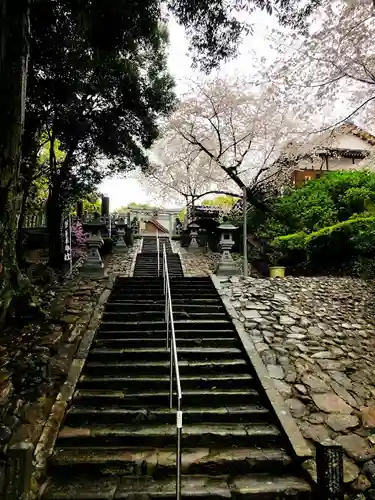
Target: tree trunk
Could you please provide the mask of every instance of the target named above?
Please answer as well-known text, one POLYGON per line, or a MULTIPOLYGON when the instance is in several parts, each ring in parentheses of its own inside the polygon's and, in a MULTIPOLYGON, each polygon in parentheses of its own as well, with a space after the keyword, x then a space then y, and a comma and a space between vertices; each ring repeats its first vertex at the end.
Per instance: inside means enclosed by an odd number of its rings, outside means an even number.
POLYGON ((47 223, 47 227, 49 238, 49 263, 52 268, 58 271, 63 269, 64 259, 63 244, 61 236, 62 232, 62 226, 63 206, 62 206, 59 186, 56 181, 52 181, 48 199, 46 205, 47 223))
POLYGON ((17 211, 16 202, 18 188, 20 165, 21 145, 24 123, 26 87, 29 47, 29 0, 2 0, 0 10, 0 146, 0 240, 1 244, 0 259, 0 324, 4 321, 15 292, 21 290, 23 281, 18 268, 16 258, 17 211))
POLYGON ((24 185, 24 190, 22 195, 22 199, 20 212, 18 220, 17 236, 16 241, 16 256, 18 265, 20 265, 24 262, 23 249, 22 245, 23 241, 23 227, 26 215, 27 209, 27 202, 29 197, 30 189, 32 181, 28 180, 24 185))

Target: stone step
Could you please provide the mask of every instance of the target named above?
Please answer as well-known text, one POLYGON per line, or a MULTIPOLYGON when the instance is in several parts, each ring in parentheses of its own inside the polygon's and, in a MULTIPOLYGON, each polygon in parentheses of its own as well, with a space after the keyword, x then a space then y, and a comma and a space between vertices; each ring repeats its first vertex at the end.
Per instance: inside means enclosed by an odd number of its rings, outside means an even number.
MULTIPOLYGON (((79 381, 79 388, 92 389, 103 389, 138 390, 152 389, 157 390, 169 390, 170 377, 166 375, 162 376, 152 376, 146 377, 137 375, 119 376, 100 376, 94 377, 89 375, 83 374, 79 381)), ((185 375, 181 377, 181 384, 184 390, 194 389, 229 388, 254 388, 255 382, 251 375, 245 374, 213 374, 205 377, 197 376, 187 376, 185 375)))
MULTIPOLYGON (((145 258, 139 259, 137 258, 135 266, 135 271, 139 269, 151 268, 152 269, 157 268, 158 263, 156 258, 145 258)), ((173 268, 181 268, 181 263, 179 259, 175 259, 169 258, 168 261, 168 270, 172 269, 173 268)), ((163 263, 161 260, 159 263, 159 269, 163 269, 163 263)))
MULTIPOLYGON (((163 283, 163 277, 151 277, 147 279, 143 277, 136 277, 132 276, 134 277, 124 278, 121 282, 117 279, 114 284, 114 289, 125 289, 129 287, 146 288, 155 288, 162 287, 163 283)), ((192 287, 195 289, 205 289, 209 288, 214 289, 214 286, 211 280, 207 281, 193 281, 189 278, 174 278, 170 280, 171 282, 171 287, 182 288, 180 287, 186 286, 190 288, 192 287)))
MULTIPOLYGON (((90 355, 88 361, 85 365, 85 374, 123 374, 127 373, 131 374, 135 373, 142 374, 156 374, 161 375, 170 373, 170 366, 169 361, 126 361, 110 360, 98 361, 90 360, 90 355)), ((223 373, 226 371, 237 373, 248 373, 250 367, 244 359, 240 358, 232 358, 228 359, 218 358, 208 362, 203 360, 197 361, 191 361, 179 360, 179 366, 180 374, 190 374, 203 375, 209 373, 223 373)))
MULTIPOLYGON (((205 285, 205 286, 194 285, 190 286, 178 285, 174 285, 172 278, 171 289, 172 292, 182 292, 185 290, 189 292, 193 297, 195 292, 198 299, 201 293, 205 296, 209 293, 213 294, 217 297, 219 297, 218 293, 213 287, 205 285)), ((137 286, 129 284, 130 285, 119 286, 113 289, 113 293, 119 294, 120 292, 125 294, 131 292, 131 291, 140 295, 144 293, 147 294, 162 292, 163 289, 156 286, 148 286, 145 284, 142 286, 137 286)))
MULTIPOLYGON (((128 329, 108 330, 104 330, 100 327, 97 333, 96 339, 114 338, 127 339, 134 339, 136 338, 141 341, 151 339, 166 339, 166 329, 164 325, 164 329, 154 330, 132 330, 128 329)), ((222 330, 176 330, 176 339, 184 339, 188 340, 203 339, 220 338, 221 340, 226 339, 238 339, 236 334, 232 329, 222 330)))
MULTIPOLYGON (((143 422, 139 425, 127 426, 122 424, 104 427, 91 426, 83 427, 72 427, 64 426, 58 435, 55 448, 74 447, 87 447, 130 446, 160 448, 176 445, 176 426, 172 424, 158 425, 150 425, 143 422)), ((281 435, 276 426, 269 424, 248 424, 244 423, 228 424, 222 424, 212 423, 212 425, 188 424, 182 427, 182 445, 184 449, 191 447, 227 448, 260 446, 264 447, 270 447, 274 444, 280 442, 281 435)))
MULTIPOLYGON (((165 296, 163 295, 152 300, 145 298, 133 299, 128 296, 125 300, 117 299, 111 299, 107 301, 107 306, 115 306, 117 307, 136 304, 142 307, 147 307, 154 304, 157 305, 165 305, 165 296)), ((201 306, 209 305, 222 306, 221 298, 213 298, 209 299, 205 298, 194 298, 194 304, 201 306)), ((173 298, 172 300, 173 306, 182 305, 186 304, 186 300, 182 298, 173 298)))
MULTIPOLYGON (((132 312, 139 311, 144 312, 146 307, 146 311, 164 312, 165 308, 165 300, 164 300, 158 304, 153 302, 143 303, 138 301, 126 304, 127 303, 107 303, 105 311, 109 313, 125 312, 129 311, 132 312)), ((173 300, 173 312, 197 312, 209 314, 218 312, 225 313, 225 310, 223 304, 206 304, 202 302, 197 304, 193 303, 175 303, 173 300)))
MULTIPOLYGON (((118 338, 113 338, 107 335, 102 336, 99 332, 94 341, 94 346, 99 348, 103 347, 129 349, 133 349, 138 347, 145 348, 166 347, 166 336, 164 331, 164 335, 160 335, 160 338, 136 338, 127 337, 128 334, 122 334, 122 336, 118 338)), ((218 347, 222 348, 226 347, 230 348, 239 346, 239 340, 233 337, 231 338, 199 338, 195 336, 191 338, 183 338, 180 336, 176 337, 177 349, 184 347, 218 347)))
MULTIPOLYGON (((169 403, 169 390, 160 390, 156 391, 151 389, 150 391, 140 392, 135 391, 134 393, 118 390, 92 390, 78 389, 75 393, 75 398, 74 403, 77 405, 94 408, 96 407, 103 408, 108 406, 121 408, 125 407, 142 408, 146 407, 155 408, 163 407, 169 403)), ((222 406, 224 400, 229 406, 256 404, 262 403, 262 399, 258 391, 251 389, 214 389, 206 390, 200 389, 183 390, 183 404, 186 406, 211 407, 214 405, 222 406)))
MULTIPOLYGON (((252 500, 274 500, 279 499, 312 500, 311 488, 305 480, 299 477, 287 474, 258 473, 258 474, 237 475, 233 477, 226 475, 222 476, 186 475, 182 477, 182 499, 218 500, 229 499, 252 500)), ((46 500, 99 500, 120 499, 133 500, 137 499, 158 500, 169 500, 176 499, 175 478, 155 479, 149 476, 144 476, 101 478, 84 477, 74 479, 68 478, 48 482, 45 486, 42 498, 46 500)))
MULTIPOLYGON (((69 411, 66 420, 66 425, 70 426, 85 425, 138 424, 142 421, 165 424, 175 424, 176 420, 176 415, 174 411, 165 408, 153 409, 143 409, 139 408, 135 409, 117 408, 86 408, 79 406, 73 406, 69 411)), ((253 423, 261 423, 268 422, 271 417, 270 412, 265 407, 258 404, 236 407, 234 406, 200 408, 188 407, 184 406, 183 417, 184 424, 197 424, 205 422, 232 423, 242 422, 253 423)))
MULTIPOLYGON (((136 360, 136 359, 145 361, 160 360, 165 360, 169 359, 169 353, 165 347, 147 349, 149 348, 137 348, 130 349, 112 348, 93 348, 90 352, 89 356, 90 360, 97 360, 104 359, 110 361, 111 359, 120 361, 123 360, 136 360)), ((228 358, 242 357, 242 350, 239 348, 214 348, 196 347, 186 348, 182 347, 178 349, 178 360, 206 360, 215 359, 218 357, 223 359, 228 358)))
MULTIPOLYGON (((157 278, 151 278, 150 280, 146 277, 138 277, 136 278, 132 276, 118 276, 113 284, 116 285, 127 284, 132 281, 136 282, 139 284, 146 283, 148 282, 153 283, 157 282, 157 278)), ((183 282, 190 283, 196 283, 197 285, 201 285, 207 283, 213 284, 212 283, 211 277, 201 276, 196 277, 192 276, 185 276, 187 277, 182 277, 171 280, 174 283, 179 283, 183 282)))
MULTIPOLYGON (((150 254, 138 254, 135 266, 140 268, 143 266, 157 266, 158 262, 156 254, 148 253, 150 254)), ((175 265, 181 265, 181 263, 179 257, 174 254, 175 255, 171 254, 168 257, 168 267, 175 265)), ((159 263, 160 268, 164 267, 163 266, 163 259, 161 256, 159 263)))
MULTIPOLYGON (((57 467, 61 468, 62 474, 74 475, 78 467, 81 474, 91 474, 95 477, 115 475, 123 476, 146 475, 165 477, 176 474, 176 450, 172 448, 153 448, 107 447, 102 449, 87 447, 74 448, 68 447, 63 448, 59 447, 54 453, 52 460, 52 470, 57 467)), ((183 449, 181 458, 182 474, 232 475, 245 474, 270 470, 274 473, 279 473, 290 471, 292 462, 291 457, 282 448, 246 448, 245 447, 209 450, 209 448, 183 449)))
MULTIPOLYGON (((125 292, 119 292, 115 291, 111 294, 110 301, 126 301, 131 300, 135 301, 142 300, 146 300, 150 301, 157 300, 163 300, 164 296, 163 292, 157 293, 152 293, 129 290, 125 292)), ((207 294, 201 293, 197 291, 192 294, 187 290, 184 292, 182 289, 181 292, 172 291, 171 294, 173 304, 177 300, 183 300, 183 303, 195 302, 197 295, 199 298, 196 303, 208 300, 218 300, 218 294, 215 292, 211 292, 207 294)))
MULTIPOLYGON (((105 310, 103 314, 103 322, 110 321, 115 318, 118 321, 134 321, 138 318, 142 319, 142 321, 148 320, 159 320, 164 319, 165 312, 162 308, 158 310, 147 308, 149 309, 136 311, 132 310, 124 312, 118 311, 113 312, 105 310)), ((178 309, 173 311, 173 316, 176 321, 187 319, 199 321, 201 319, 219 320, 228 318, 225 310, 206 313, 204 310, 196 311, 195 310, 189 311, 178 309)))
MULTIPOLYGON (((165 321, 158 320, 156 321, 149 321, 129 321, 125 322, 115 321, 104 321, 101 325, 99 329, 109 331, 117 331, 121 330, 128 331, 137 331, 152 330, 154 329, 159 331, 165 329, 165 321)), ((183 330, 195 331, 210 330, 216 329, 216 331, 228 330, 231 326, 231 322, 228 320, 218 320, 214 321, 209 319, 199 320, 191 320, 188 319, 184 320, 175 320, 174 323, 176 331, 183 330)))
MULTIPOLYGON (((114 290, 125 290, 131 287, 143 290, 144 289, 157 289, 162 288, 163 284, 163 277, 151 277, 150 276, 148 280, 144 280, 144 277, 133 277, 128 279, 128 281, 114 282, 114 290)), ((216 291, 216 290, 211 280, 208 282, 201 282, 191 281, 187 278, 173 278, 170 280, 171 288, 180 289, 184 287, 196 289, 203 290, 211 289, 216 291)))

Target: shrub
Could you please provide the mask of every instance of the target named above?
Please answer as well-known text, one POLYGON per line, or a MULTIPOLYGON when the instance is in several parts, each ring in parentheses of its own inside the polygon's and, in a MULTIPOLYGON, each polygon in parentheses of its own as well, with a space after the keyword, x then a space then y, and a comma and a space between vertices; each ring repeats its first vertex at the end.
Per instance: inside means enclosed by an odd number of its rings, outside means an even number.
POLYGON ((89 234, 84 231, 83 227, 81 222, 78 221, 73 223, 71 228, 72 244, 72 256, 73 260, 78 258, 83 255, 87 245, 87 239, 88 241, 89 234))
POLYGON ((273 240, 271 246, 275 249, 283 252, 283 262, 293 267, 303 267, 311 272, 336 272, 341 271, 364 275, 373 275, 372 266, 370 262, 375 255, 375 216, 368 217, 354 217, 345 221, 326 227, 309 234, 301 232, 280 237, 273 240))

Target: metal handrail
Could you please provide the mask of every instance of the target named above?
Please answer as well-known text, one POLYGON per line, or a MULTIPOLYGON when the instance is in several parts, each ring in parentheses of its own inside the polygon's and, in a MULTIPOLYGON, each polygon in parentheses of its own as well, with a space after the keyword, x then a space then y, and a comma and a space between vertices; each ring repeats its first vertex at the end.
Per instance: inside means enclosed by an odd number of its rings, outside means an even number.
POLYGON ((160 274, 160 249, 159 234, 158 229, 156 233, 157 249, 157 275, 159 278, 160 274))
POLYGON ((177 435, 176 458, 176 499, 181 500, 181 451, 182 429, 182 416, 181 405, 182 395, 181 384, 178 360, 176 340, 173 315, 170 284, 166 248, 165 242, 163 245, 163 283, 165 299, 165 317, 167 333, 167 347, 170 351, 170 393, 169 397, 170 409, 173 409, 173 371, 176 379, 177 397, 176 429, 177 435), (169 328, 171 331, 171 336, 169 333, 169 328))

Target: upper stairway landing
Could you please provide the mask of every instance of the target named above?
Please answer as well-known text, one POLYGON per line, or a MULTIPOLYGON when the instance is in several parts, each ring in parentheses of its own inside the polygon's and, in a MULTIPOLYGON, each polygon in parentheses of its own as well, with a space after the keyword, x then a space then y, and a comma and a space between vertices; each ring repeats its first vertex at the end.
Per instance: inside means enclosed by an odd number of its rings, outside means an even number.
MULTIPOLYGON (((142 251, 137 256, 133 277, 158 277, 158 265, 157 238, 154 236, 144 236, 142 244, 142 251)), ((175 277, 183 277, 183 273, 180 258, 178 254, 174 253, 171 244, 170 239, 166 237, 159 237, 159 277, 163 277, 163 246, 165 245, 166 250, 169 274, 170 278, 175 277)))

